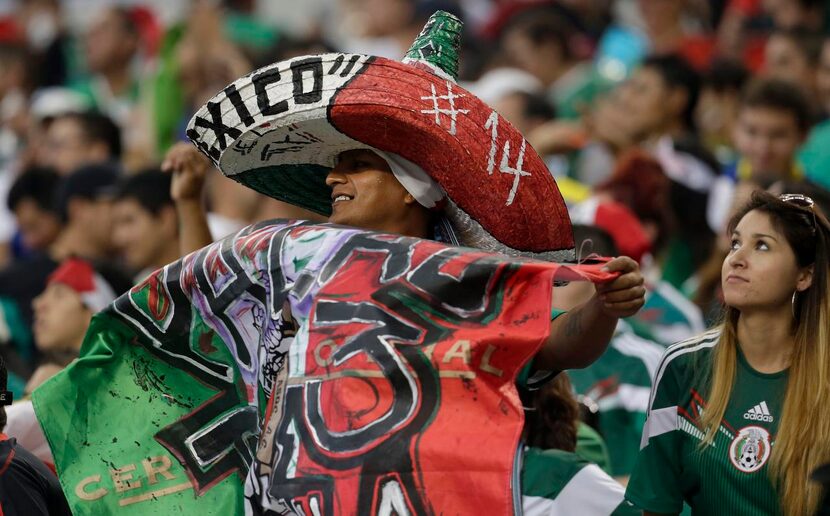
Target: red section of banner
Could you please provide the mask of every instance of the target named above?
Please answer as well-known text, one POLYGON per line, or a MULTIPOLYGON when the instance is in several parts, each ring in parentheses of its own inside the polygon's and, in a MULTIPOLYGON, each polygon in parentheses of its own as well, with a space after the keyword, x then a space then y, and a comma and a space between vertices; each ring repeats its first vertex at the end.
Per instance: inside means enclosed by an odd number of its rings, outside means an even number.
POLYGON ((299 450, 296 476, 334 478, 334 512, 345 515, 373 507, 412 508, 445 514, 505 514, 513 512, 511 481, 515 455, 524 419, 514 382, 520 367, 530 359, 550 330, 550 288, 556 268, 552 263, 496 264, 492 255, 474 255, 468 251, 436 268, 438 275, 464 279, 464 285, 476 284, 469 274, 490 275, 477 283, 486 286, 479 297, 462 300, 466 307, 439 306, 427 291, 417 288, 416 272, 446 247, 429 241, 415 244, 409 273, 383 284, 380 280, 385 254, 368 251, 353 256, 317 296, 316 312, 319 317, 321 300, 331 299, 380 309, 387 315, 380 318, 391 328, 397 318, 418 329, 410 342, 384 341, 383 330, 372 338, 378 352, 361 347, 337 361, 334 354, 365 332, 382 326, 368 308, 350 322, 328 326, 310 321, 309 345, 305 357, 305 403, 310 403, 309 386, 318 381, 320 395, 317 407, 307 406, 305 412, 319 414, 326 432, 335 436, 362 435, 351 444, 338 447, 329 445, 307 415, 305 431, 313 437, 314 454, 305 445, 299 450), (368 438, 373 427, 385 425, 389 428, 368 438), (488 261, 488 266, 473 270, 477 260, 488 261), (341 466, 351 460, 355 467, 341 466))

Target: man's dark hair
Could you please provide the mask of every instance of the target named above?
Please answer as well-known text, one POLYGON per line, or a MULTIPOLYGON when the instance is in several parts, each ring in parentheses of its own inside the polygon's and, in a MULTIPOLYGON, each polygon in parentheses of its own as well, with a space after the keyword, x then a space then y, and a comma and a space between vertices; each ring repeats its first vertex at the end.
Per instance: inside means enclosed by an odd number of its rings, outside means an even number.
POLYGON ((112 194, 112 190, 116 184, 120 168, 114 163, 97 163, 83 166, 61 180, 55 196, 55 205, 62 222, 68 222, 69 216, 68 209, 71 199, 83 199, 91 201, 97 200, 112 194))
POLYGON ((694 114, 701 88, 701 77, 688 62, 685 58, 675 54, 651 56, 642 63, 642 67, 654 70, 659 74, 665 85, 671 89, 681 89, 687 92, 687 101, 682 113, 683 122, 687 129, 693 132, 695 128, 694 114))
POLYGON ((40 210, 57 214, 54 202, 55 196, 61 181, 60 177, 52 168, 32 167, 24 171, 20 176, 16 178, 9 191, 7 199, 7 206, 10 211, 15 211, 21 202, 27 199, 33 200, 40 210))
POLYGON ((85 139, 89 142, 102 143, 106 145, 110 159, 115 160, 121 159, 122 149, 121 131, 117 124, 108 116, 97 112, 83 112, 81 113, 70 113, 57 117, 56 120, 61 119, 67 119, 75 121, 80 127, 85 139))
POLYGON ((744 64, 737 60, 726 58, 718 58, 711 63, 703 78, 704 87, 709 88, 717 92, 740 92, 744 87, 751 74, 744 64))
POLYGON ((807 30, 802 27, 797 29, 778 29, 774 31, 770 37, 782 37, 791 41, 805 58, 810 66, 814 67, 819 64, 824 40, 824 35, 819 32, 807 30))
POLYGON ((115 195, 115 200, 135 200, 142 208, 156 216, 164 206, 175 206, 170 194, 171 176, 156 169, 149 169, 130 176, 123 177, 117 185, 115 195))
POLYGON ((766 108, 774 110, 788 112, 794 119, 800 131, 804 134, 808 132, 813 122, 813 114, 808 99, 800 87, 779 79, 757 79, 750 82, 743 91, 740 104, 740 109, 755 108, 766 108))
POLYGON ((572 59, 574 54, 571 45, 571 39, 576 31, 581 27, 569 16, 570 12, 554 3, 544 3, 523 9, 511 16, 504 24, 500 31, 502 38, 510 29, 517 29, 524 33, 536 46, 546 42, 553 42, 558 46, 564 59, 572 59))
POLYGON ((547 121, 555 119, 557 115, 555 107, 550 103, 546 97, 540 94, 524 92, 519 92, 525 101, 524 108, 524 115, 529 118, 536 119, 540 119, 547 121))
MULTIPOLYGON (((0 391, 4 391, 7 389, 8 379, 8 374, 3 357, 0 353, 0 391)), ((0 404, 0 432, 4 431, 7 421, 7 417, 4 405, 0 404)))

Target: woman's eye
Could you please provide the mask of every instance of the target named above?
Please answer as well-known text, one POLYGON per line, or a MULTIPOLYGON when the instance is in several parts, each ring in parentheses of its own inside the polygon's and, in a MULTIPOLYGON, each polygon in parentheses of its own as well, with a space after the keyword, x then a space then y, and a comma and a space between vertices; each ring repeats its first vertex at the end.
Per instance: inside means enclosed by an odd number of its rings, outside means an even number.
POLYGON ((732 239, 730 244, 730 248, 732 251, 737 250, 737 249, 740 245, 739 241, 736 239, 732 239))
POLYGON ((756 244, 756 248, 760 250, 767 250, 770 248, 769 247, 766 242, 760 241, 756 244))

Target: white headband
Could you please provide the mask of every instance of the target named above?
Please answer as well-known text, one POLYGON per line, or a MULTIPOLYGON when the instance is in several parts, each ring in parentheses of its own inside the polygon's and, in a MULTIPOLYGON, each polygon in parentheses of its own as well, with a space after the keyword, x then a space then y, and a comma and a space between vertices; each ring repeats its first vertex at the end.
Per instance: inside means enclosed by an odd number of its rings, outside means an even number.
POLYGON ((432 179, 423 168, 401 156, 396 154, 382 151, 375 149, 370 149, 383 158, 389 165, 393 174, 405 189, 415 198, 418 203, 427 208, 434 208, 439 201, 445 197, 445 193, 439 184, 432 179))

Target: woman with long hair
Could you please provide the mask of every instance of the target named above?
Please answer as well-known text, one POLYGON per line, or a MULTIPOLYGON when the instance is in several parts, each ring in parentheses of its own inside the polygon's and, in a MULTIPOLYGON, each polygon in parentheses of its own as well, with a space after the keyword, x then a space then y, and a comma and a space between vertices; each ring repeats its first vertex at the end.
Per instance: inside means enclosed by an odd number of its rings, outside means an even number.
POLYGON ((678 514, 686 502, 696 514, 779 514, 801 516, 814 513, 822 493, 819 485, 809 481, 812 470, 830 459, 830 287, 828 283, 830 224, 808 196, 788 194, 778 197, 758 191, 730 222, 731 247, 722 267, 722 287, 726 307, 722 326, 697 337, 671 346, 664 355, 656 375, 638 461, 625 496, 648 514, 678 514))

